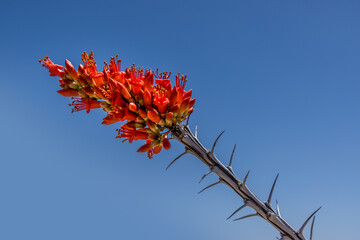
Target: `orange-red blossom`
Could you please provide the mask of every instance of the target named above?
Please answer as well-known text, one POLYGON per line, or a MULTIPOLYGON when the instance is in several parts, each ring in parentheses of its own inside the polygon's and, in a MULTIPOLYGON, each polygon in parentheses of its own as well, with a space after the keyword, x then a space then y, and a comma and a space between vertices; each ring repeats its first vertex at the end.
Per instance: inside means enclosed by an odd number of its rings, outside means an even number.
POLYGON ((117 138, 124 138, 123 141, 146 140, 145 144, 138 149, 138 152, 148 152, 149 158, 160 152, 162 148, 169 149, 171 145, 168 139, 169 130, 175 125, 181 123, 193 112, 194 108, 195 99, 191 99, 192 90, 185 91, 186 75, 175 75, 176 83, 173 87, 169 80, 171 73, 165 72, 154 72, 150 69, 145 69, 133 65, 122 72, 120 66, 121 60, 116 57, 112 57, 109 65, 106 61, 102 72, 98 72, 96 63, 93 57, 93 51, 88 55, 85 51, 82 55, 82 60, 84 64, 80 64, 77 71, 73 66, 70 61, 65 60, 65 67, 55 64, 47 57, 38 61, 49 70, 51 76, 58 76, 61 89, 58 93, 67 97, 71 97, 74 101, 69 105, 73 106, 73 112, 84 110, 89 113, 91 109, 102 108, 107 114, 103 120, 102 124, 112 124, 121 121, 127 121, 117 130, 118 134, 117 138))

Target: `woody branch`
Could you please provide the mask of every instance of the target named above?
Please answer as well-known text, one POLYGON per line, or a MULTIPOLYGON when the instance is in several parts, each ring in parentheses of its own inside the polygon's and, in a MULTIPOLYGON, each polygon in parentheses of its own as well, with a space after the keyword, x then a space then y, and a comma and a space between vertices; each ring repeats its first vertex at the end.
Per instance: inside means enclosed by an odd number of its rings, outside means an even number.
POLYGON ((254 209, 256 213, 235 219, 235 221, 254 216, 258 216, 264 219, 277 229, 280 232, 281 240, 306 240, 303 234, 304 228, 309 221, 313 216, 313 221, 311 227, 310 240, 312 240, 313 231, 315 216, 316 213, 320 208, 315 211, 305 222, 298 231, 293 228, 281 217, 278 205, 277 206, 276 211, 272 208, 271 203, 272 194, 277 180, 277 175, 272 187, 267 201, 262 201, 250 190, 246 184, 246 180, 249 173, 246 176, 242 182, 235 174, 232 168, 232 162, 234 151, 232 153, 229 165, 226 166, 220 162, 214 153, 215 146, 222 133, 219 136, 216 140, 211 150, 206 149, 198 140, 196 131, 194 136, 188 125, 176 125, 171 131, 172 137, 181 143, 185 145, 185 152, 175 159, 169 166, 173 164, 180 157, 186 154, 191 154, 199 159, 208 167, 210 171, 204 175, 200 181, 210 173, 214 173, 218 175, 219 181, 205 188, 201 191, 199 193, 211 187, 221 183, 227 185, 243 199, 244 204, 233 213, 228 219, 230 218, 244 207, 250 207, 254 209))

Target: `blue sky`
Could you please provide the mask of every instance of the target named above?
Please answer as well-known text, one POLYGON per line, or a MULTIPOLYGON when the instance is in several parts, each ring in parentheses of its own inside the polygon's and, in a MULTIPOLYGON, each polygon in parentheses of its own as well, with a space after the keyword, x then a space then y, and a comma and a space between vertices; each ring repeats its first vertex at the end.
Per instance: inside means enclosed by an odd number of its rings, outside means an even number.
MULTIPOLYGON (((78 66, 82 51, 93 50, 98 64, 119 53, 125 67, 135 63, 141 66, 187 74, 189 79, 187 87, 197 99, 196 108, 190 123, 192 128, 197 124, 200 139, 208 148, 222 130, 227 130, 216 148, 216 155, 227 163, 234 143, 238 146, 234 162, 235 172, 242 178, 250 168, 249 186, 261 199, 266 199, 276 173, 280 175, 273 199, 278 199, 282 216, 295 228, 300 227, 305 219, 319 206, 323 206, 317 217, 314 239, 354 239, 358 236, 360 185, 359 175, 360 163, 360 93, 360 1, 185 1, 29 1, 11 1, 3 0, 0 11, 0 64, 1 68, 0 91, 2 98, 0 152, 0 238, 8 240, 32 239, 36 240, 121 239, 222 239, 226 240, 239 239, 255 240, 274 239, 278 233, 264 220, 255 218, 234 222, 224 220, 243 202, 225 186, 218 186, 200 195, 195 194, 216 179, 213 175, 200 185, 196 183, 207 170, 201 161, 187 155, 166 172, 165 167, 182 151, 182 147, 173 141, 171 150, 163 152, 151 160, 136 151, 141 143, 127 144, 115 139, 117 126, 104 126, 100 124, 105 113, 99 111, 71 114, 70 101, 55 92, 59 89, 57 79, 50 77, 36 60, 47 55, 55 62, 63 65, 65 57, 78 66)), ((251 213, 250 208, 236 215, 251 213)))

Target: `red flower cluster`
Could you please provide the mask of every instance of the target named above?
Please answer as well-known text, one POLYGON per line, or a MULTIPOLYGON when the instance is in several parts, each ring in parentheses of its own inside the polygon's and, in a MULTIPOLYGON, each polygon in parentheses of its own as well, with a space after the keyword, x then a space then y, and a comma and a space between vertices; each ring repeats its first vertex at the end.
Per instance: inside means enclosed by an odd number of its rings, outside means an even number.
POLYGON ((118 134, 117 138, 123 138, 131 143, 134 140, 146 140, 145 144, 138 149, 138 152, 148 152, 149 158, 160 152, 162 148, 169 149, 171 145, 168 139, 168 134, 173 126, 182 122, 193 112, 194 108, 195 99, 191 99, 192 90, 185 91, 186 75, 175 75, 176 83, 173 87, 169 80, 171 73, 165 72, 154 72, 150 69, 143 69, 134 65, 122 72, 120 66, 121 60, 117 57, 112 57, 109 65, 106 61, 102 72, 98 72, 96 63, 93 57, 93 51, 89 54, 83 52, 82 59, 84 65, 80 64, 77 72, 69 60, 65 60, 65 67, 55 64, 47 57, 38 61, 49 70, 51 76, 58 76, 61 89, 58 93, 67 97, 72 97, 74 101, 70 104, 73 108, 72 112, 84 110, 89 113, 91 109, 100 108, 107 112, 107 116, 103 120, 102 124, 112 124, 121 121, 127 121, 117 130, 118 134))

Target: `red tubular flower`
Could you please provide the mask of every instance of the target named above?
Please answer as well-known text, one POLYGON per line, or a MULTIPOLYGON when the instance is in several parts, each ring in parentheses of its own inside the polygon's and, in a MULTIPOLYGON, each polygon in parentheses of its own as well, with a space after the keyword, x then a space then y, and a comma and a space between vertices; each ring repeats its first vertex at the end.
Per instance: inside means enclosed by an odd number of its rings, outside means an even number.
POLYGON ((103 120, 102 124, 108 125, 111 124, 121 121, 124 121, 126 119, 125 114, 123 109, 119 110, 115 110, 109 113, 103 120))
POLYGON ((155 154, 159 153, 162 149, 169 149, 171 145, 168 139, 168 135, 173 126, 182 122, 192 113, 195 99, 191 99, 192 90, 185 91, 186 75, 175 75, 176 83, 174 87, 171 85, 170 80, 171 73, 155 71, 155 73, 150 69, 139 68, 134 65, 121 72, 121 61, 117 56, 111 58, 109 65, 105 62, 103 70, 98 73, 96 63, 93 56, 93 51, 88 54, 85 51, 82 55, 83 66, 80 63, 77 72, 70 61, 65 60, 65 67, 55 64, 47 57, 40 60, 40 63, 49 70, 50 76, 57 76, 61 78, 59 81, 62 89, 57 92, 63 96, 75 98, 72 104, 73 108, 73 112, 84 110, 88 113, 92 109, 101 108, 108 113, 101 123, 106 125, 113 124, 120 121, 126 121, 118 131, 118 137, 130 142, 137 140, 146 140, 145 144, 137 150, 139 152, 147 152, 150 159, 155 154))
POLYGON ((117 117, 114 115, 107 115, 103 120, 102 124, 109 125, 117 122, 122 121, 121 118, 117 117))
POLYGON ((73 86, 73 82, 72 80, 64 79, 59 79, 60 87, 64 89, 71 88, 72 84, 73 86))
POLYGON ((155 83, 160 86, 164 88, 170 83, 170 79, 155 79, 155 83))
POLYGON ((98 73, 97 68, 96 62, 94 60, 93 56, 93 52, 91 51, 89 55, 85 52, 82 55, 82 60, 84 64, 84 69, 85 73, 89 75, 91 77, 98 73))
POLYGON ((147 71, 144 77, 144 85, 143 85, 145 90, 151 91, 153 87, 154 81, 154 75, 150 69, 149 71, 147 71))
POLYGON ((161 131, 160 130, 157 125, 157 124, 151 121, 152 120, 147 120, 146 123, 149 128, 153 133, 157 134, 161 131))
POLYGON ((94 94, 94 89, 89 87, 84 87, 86 88, 82 88, 82 91, 88 95, 89 96, 93 96, 94 94))
POLYGON ((187 107, 189 103, 190 99, 189 97, 185 99, 184 99, 180 106, 180 111, 181 113, 185 112, 188 108, 187 107))
POLYGON ((91 100, 88 98, 84 99, 78 99, 74 101, 71 105, 74 106, 73 111, 74 112, 84 110, 86 110, 86 113, 89 113, 90 111, 90 109, 100 108, 101 107, 100 102, 99 102, 96 100, 91 100))
POLYGON ((146 111, 145 111, 141 109, 139 109, 139 115, 142 119, 147 120, 147 115, 146 111))
POLYGON ((150 91, 147 89, 146 88, 143 94, 143 101, 145 106, 151 106, 151 97, 152 99, 150 91))
POLYGON ((94 75, 92 78, 93 81, 92 81, 95 86, 100 87, 104 84, 104 78, 105 78, 103 73, 101 72, 99 72, 95 74, 94 75))
POLYGON ((114 56, 116 57, 111 57, 110 64, 109 68, 106 70, 109 70, 109 72, 112 78, 119 82, 124 83, 123 80, 123 72, 121 72, 121 59, 118 59, 118 55, 114 56))
POLYGON ((154 105, 156 105, 160 113, 165 113, 167 109, 168 105, 170 101, 169 100, 165 95, 166 93, 166 91, 162 86, 160 87, 154 91, 153 95, 154 97, 154 102, 153 100, 154 105))
POLYGON ((174 116, 177 116, 178 112, 179 112, 180 106, 181 105, 177 104, 173 107, 172 107, 170 111, 174 113, 174 116))
POLYGON ((133 122, 128 122, 120 127, 122 128, 120 129, 123 129, 134 130, 135 126, 135 123, 133 122))
POLYGON ((190 89, 187 93, 186 91, 183 97, 184 99, 188 97, 190 98, 192 94, 192 89, 190 89))
POLYGON ((115 84, 117 85, 117 89, 119 89, 121 94, 122 94, 122 96, 128 100, 131 100, 132 98, 131 94, 129 92, 124 85, 118 82, 115 84))
POLYGON ((78 74, 71 63, 71 62, 66 59, 65 62, 65 66, 68 73, 71 79, 76 81, 78 78, 78 74))
POLYGON ((154 145, 154 141, 148 140, 147 140, 145 144, 138 149, 137 152, 146 152, 150 151, 153 147, 154 145))
POLYGON ((137 119, 137 115, 134 113, 130 111, 126 108, 124 109, 125 117, 126 119, 130 121, 135 121, 137 119))
POLYGON ((172 90, 170 97, 170 107, 173 107, 176 103, 178 96, 178 92, 177 87, 174 87, 172 90))
POLYGON ((174 116, 173 112, 168 112, 166 115, 165 121, 167 125, 171 127, 172 126, 173 114, 174 116))
POLYGON ((128 140, 130 143, 135 140, 147 140, 149 136, 149 134, 145 131, 146 132, 134 129, 136 128, 132 129, 128 129, 122 128, 118 130, 119 138, 126 138, 122 141, 124 141, 128 140))
MULTIPOLYGON (((106 95, 105 97, 106 93, 103 89, 102 89, 98 87, 94 86, 93 88, 95 93, 99 98, 103 99, 107 99, 106 95)), ((119 96, 120 98, 122 97, 120 96, 119 96)))
POLYGON ((63 68, 64 67, 53 63, 47 55, 44 59, 40 59, 39 62, 43 64, 41 65, 45 67, 49 70, 50 76, 58 76, 62 78, 64 75, 64 71, 62 71, 63 68))
POLYGON ((134 65, 133 67, 126 69, 128 77, 129 75, 129 80, 128 80, 134 93, 134 94, 138 94, 144 84, 143 70, 141 68, 135 69, 134 65))

